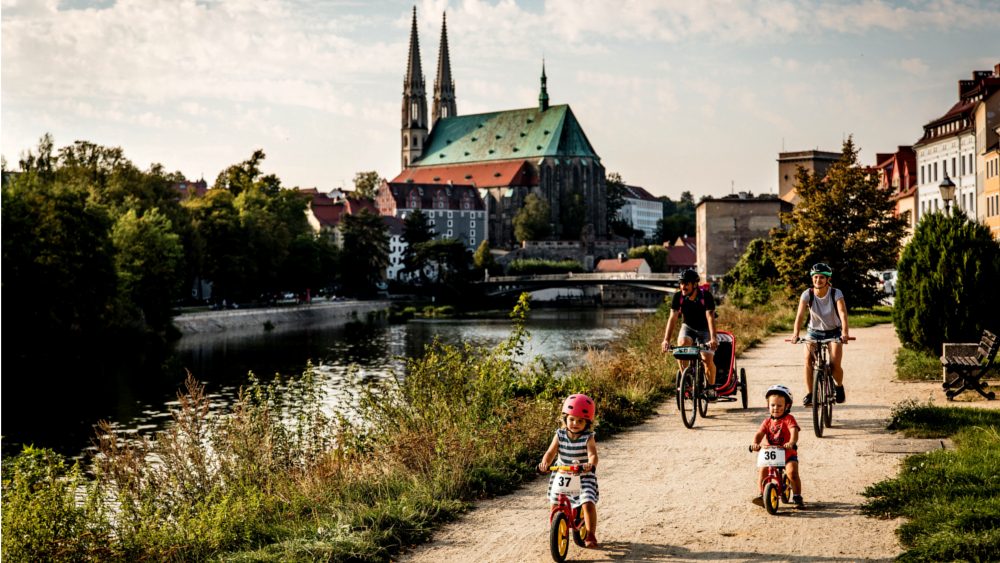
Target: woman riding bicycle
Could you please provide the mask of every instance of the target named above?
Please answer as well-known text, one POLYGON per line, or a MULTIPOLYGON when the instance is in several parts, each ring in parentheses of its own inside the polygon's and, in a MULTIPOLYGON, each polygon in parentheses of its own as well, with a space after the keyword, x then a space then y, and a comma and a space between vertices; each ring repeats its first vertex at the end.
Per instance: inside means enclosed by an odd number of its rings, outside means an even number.
MULTIPOLYGON (((836 403, 845 402, 845 393, 843 385, 842 346, 848 343, 849 329, 846 302, 842 291, 831 286, 832 269, 824 263, 818 263, 813 266, 810 273, 814 287, 804 291, 801 296, 791 342, 796 344, 807 308, 809 313, 806 338, 813 340, 841 338, 843 342, 833 342, 829 344, 830 353, 829 358, 835 383, 836 403)), ((813 377, 812 352, 818 344, 806 342, 804 371, 807 390, 803 403, 803 407, 810 407, 812 403, 812 394, 807 392, 813 388, 813 377)))
MULTIPOLYGON (((709 350, 703 350, 701 354, 705 367, 705 373, 708 384, 705 397, 710 401, 715 401, 717 397, 714 385, 716 373, 714 354, 718 346, 715 324, 715 301, 713 295, 708 291, 698 287, 700 277, 694 269, 688 269, 680 274, 680 291, 674 293, 671 305, 671 314, 667 324, 665 336, 661 346, 664 353, 669 350, 671 337, 678 318, 682 316, 683 320, 678 341, 678 346, 693 346, 696 339, 709 346, 709 350)), ((681 370, 686 369, 689 362, 681 361, 681 370)))

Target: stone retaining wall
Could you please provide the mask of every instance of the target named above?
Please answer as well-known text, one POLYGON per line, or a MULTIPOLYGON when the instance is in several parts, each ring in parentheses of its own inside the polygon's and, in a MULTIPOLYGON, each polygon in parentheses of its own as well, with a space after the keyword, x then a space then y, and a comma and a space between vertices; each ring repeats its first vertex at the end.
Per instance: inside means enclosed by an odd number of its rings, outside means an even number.
POLYGON ((374 301, 325 302, 287 307, 256 309, 214 311, 184 314, 174 317, 173 321, 176 327, 184 334, 191 334, 207 332, 217 332, 233 329, 259 328, 263 331, 264 323, 269 321, 275 325, 284 325, 310 323, 337 317, 347 317, 356 316, 363 318, 368 312, 384 309, 390 306, 390 301, 374 301))

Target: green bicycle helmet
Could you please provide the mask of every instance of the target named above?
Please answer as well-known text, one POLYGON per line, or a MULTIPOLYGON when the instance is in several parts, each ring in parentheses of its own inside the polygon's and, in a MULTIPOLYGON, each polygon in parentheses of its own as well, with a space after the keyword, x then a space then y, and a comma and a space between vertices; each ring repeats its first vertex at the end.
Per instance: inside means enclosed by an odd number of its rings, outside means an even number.
POLYGON ((832 277, 833 270, 827 264, 823 263, 818 263, 813 265, 810 272, 810 276, 818 274, 822 274, 828 277, 832 277))

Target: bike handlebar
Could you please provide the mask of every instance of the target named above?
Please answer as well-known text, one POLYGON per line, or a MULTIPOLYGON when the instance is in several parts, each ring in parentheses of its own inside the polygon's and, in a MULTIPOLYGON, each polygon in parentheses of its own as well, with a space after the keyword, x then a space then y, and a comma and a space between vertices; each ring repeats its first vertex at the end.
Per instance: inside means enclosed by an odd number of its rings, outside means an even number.
MULTIPOLYGON (((761 445, 759 449, 787 449, 783 447, 785 446, 766 445, 761 445)), ((756 451, 753 446, 749 446, 749 451, 752 452, 756 451)), ((797 443, 791 449, 797 452, 797 443)))
POLYGON ((817 340, 813 339, 805 338, 800 338, 794 341, 790 338, 786 338, 784 342, 794 342, 795 344, 808 342, 813 343, 829 343, 833 342, 837 343, 841 343, 845 340, 852 341, 858 339, 855 337, 837 337, 837 338, 817 340))

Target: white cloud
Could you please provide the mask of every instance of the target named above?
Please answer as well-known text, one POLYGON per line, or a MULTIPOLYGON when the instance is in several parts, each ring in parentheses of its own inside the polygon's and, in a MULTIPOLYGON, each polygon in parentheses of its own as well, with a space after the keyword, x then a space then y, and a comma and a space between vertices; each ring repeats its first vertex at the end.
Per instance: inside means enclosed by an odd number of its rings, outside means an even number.
POLYGON ((925 76, 929 68, 927 64, 923 63, 920 58, 913 58, 911 59, 906 59, 898 61, 899 68, 911 74, 918 76, 925 76))
POLYGON ((793 59, 782 59, 776 56, 771 59, 772 65, 780 69, 791 72, 797 71, 799 67, 799 63, 793 59))

